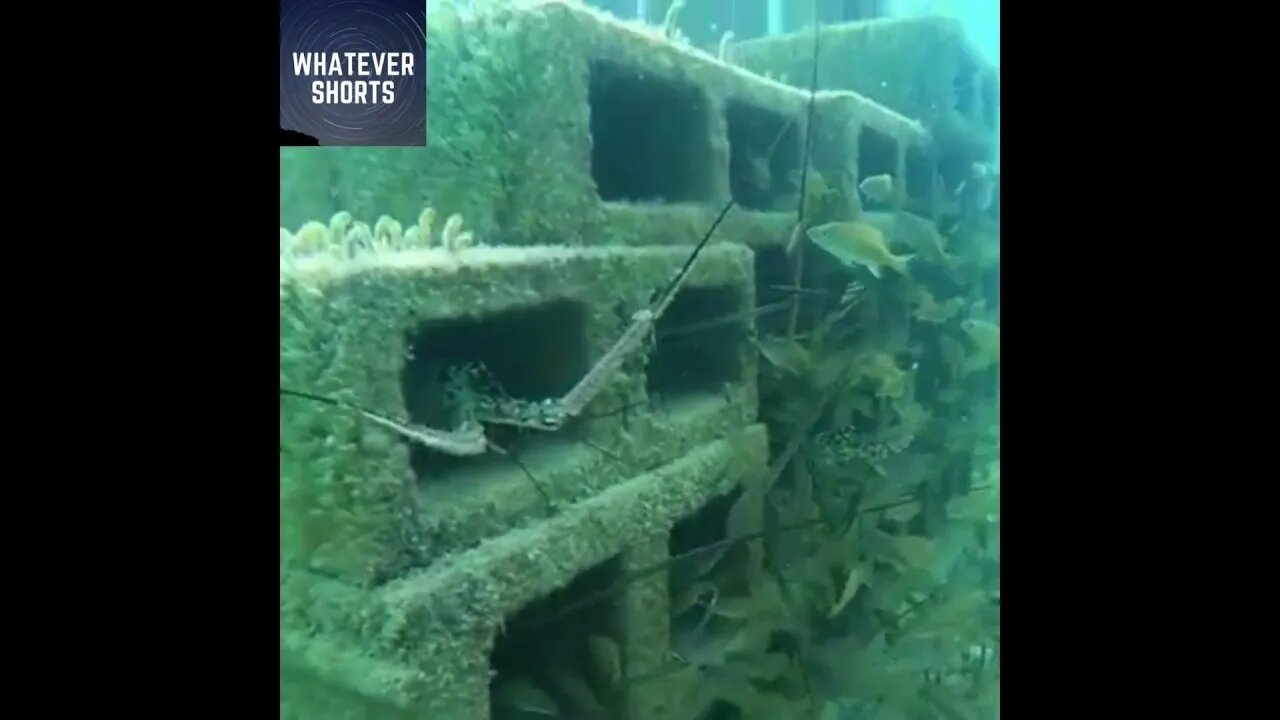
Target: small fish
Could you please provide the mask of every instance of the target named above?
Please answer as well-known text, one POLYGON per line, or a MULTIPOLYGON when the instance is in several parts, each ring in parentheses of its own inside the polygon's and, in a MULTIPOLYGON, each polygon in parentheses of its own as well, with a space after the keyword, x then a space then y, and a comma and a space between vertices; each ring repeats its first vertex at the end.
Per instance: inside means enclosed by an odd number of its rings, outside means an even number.
POLYGON ((756 188, 763 189, 768 189, 772 181, 772 175, 769 158, 768 156, 757 156, 749 158, 747 169, 748 178, 751 185, 756 188))
POLYGON ((844 589, 840 596, 833 605, 828 614, 828 619, 835 618, 850 602, 864 583, 864 571, 862 565, 855 565, 850 569, 845 582, 844 589))
POLYGON ((969 337, 983 359, 993 363, 1000 363, 1000 327, 995 323, 974 318, 967 318, 961 322, 961 328, 969 337))
POLYGON ((950 258, 945 252, 945 240, 933 222, 912 213, 901 212, 896 215, 893 234, 904 243, 910 246, 925 259, 949 266, 950 258))
POLYGON ((804 374, 812 365, 812 359, 809 350, 792 338, 781 336, 769 336, 757 341, 762 355, 772 364, 787 374, 798 375, 804 374))
POLYGON ((616 642, 611 638, 600 635, 592 634, 587 639, 588 648, 596 672, 600 678, 610 685, 620 682, 622 678, 621 651, 616 642))
POLYGON ((860 191, 871 201, 878 203, 890 203, 894 198, 894 185, 892 176, 886 173, 866 177, 859 184, 860 191))
MULTIPOLYGON (((824 177, 816 170, 811 169, 804 179, 805 187, 805 202, 806 208, 813 208, 823 205, 831 198, 838 196, 838 192, 828 184, 824 177)), ((792 171, 787 176, 790 183, 795 188, 795 192, 786 194, 781 202, 786 204, 782 207, 795 207, 799 199, 799 189, 803 174, 799 171, 792 171)))
POLYGON ((912 300, 914 308, 914 317, 923 322, 937 324, 946 322, 956 315, 963 307, 966 301, 961 297, 954 297, 940 303, 928 290, 921 286, 915 289, 912 300))
POLYGON ((989 163, 975 162, 971 166, 969 176, 957 186, 956 195, 960 201, 963 214, 967 216, 980 214, 989 210, 994 200, 996 186, 999 180, 999 175, 989 163))
POLYGON ((881 278, 883 267, 888 267, 901 274, 906 274, 909 261, 913 256, 895 256, 889 251, 883 233, 873 226, 862 222, 834 222, 810 228, 807 234, 811 241, 846 265, 866 267, 874 277, 881 278))
POLYGON ((855 363, 855 368, 860 377, 871 379, 876 385, 876 397, 897 398, 903 395, 906 387, 907 373, 898 367, 892 355, 882 351, 872 351, 859 356, 855 363))

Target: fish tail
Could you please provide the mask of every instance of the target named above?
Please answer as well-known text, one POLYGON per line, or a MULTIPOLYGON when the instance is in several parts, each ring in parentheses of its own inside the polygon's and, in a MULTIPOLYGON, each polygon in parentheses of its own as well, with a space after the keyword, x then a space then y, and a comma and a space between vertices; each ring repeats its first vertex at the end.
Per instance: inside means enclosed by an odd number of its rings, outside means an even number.
POLYGON ((911 260, 916 256, 912 254, 910 255, 896 256, 892 256, 892 261, 891 265, 894 270, 900 274, 907 275, 908 266, 911 260))

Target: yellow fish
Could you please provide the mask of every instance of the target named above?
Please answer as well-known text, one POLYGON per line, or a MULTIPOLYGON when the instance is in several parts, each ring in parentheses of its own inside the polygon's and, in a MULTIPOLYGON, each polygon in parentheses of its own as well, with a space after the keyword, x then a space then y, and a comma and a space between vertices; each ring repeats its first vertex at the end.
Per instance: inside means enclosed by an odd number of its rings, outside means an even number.
POLYGON ((855 362, 855 367, 861 377, 873 380, 877 386, 875 397, 896 398, 901 397, 904 393, 907 377, 907 373, 897 366, 892 355, 881 351, 873 351, 859 356, 855 362))
POLYGON ((1000 326, 994 323, 973 318, 967 318, 961 322, 961 327, 968 336, 982 358, 991 363, 1000 363, 1000 326))
POLYGON ((616 684, 622 680, 621 653, 620 648, 614 640, 605 636, 593 634, 588 636, 587 643, 594 667, 600 678, 610 685, 616 684))
MULTIPOLYGON (((806 214, 815 209, 821 207, 832 197, 838 196, 837 191, 832 188, 816 170, 811 170, 805 180, 805 200, 806 214)), ((801 181, 801 172, 793 171, 788 174, 788 179, 795 190, 781 195, 775 205, 779 209, 793 209, 799 204, 799 188, 801 181)), ((767 183, 762 187, 768 187, 767 183)))
POLYGON ((843 263, 851 267, 860 265, 867 268, 875 278, 881 278, 883 267, 888 267, 901 274, 905 274, 912 255, 895 256, 889 250, 883 234, 879 229, 866 223, 854 221, 829 223, 810 228, 807 234, 811 241, 843 263))
POLYGON ((928 260, 946 265, 950 263, 951 258, 945 253, 945 240, 933 222, 917 215, 905 212, 901 212, 896 215, 894 226, 895 236, 916 249, 921 256, 928 260))
POLYGON ((914 316, 921 321, 934 324, 946 322, 956 315, 962 309, 965 302, 963 298, 956 297, 940 303, 927 289, 920 287, 914 291, 912 300, 914 307, 914 316))

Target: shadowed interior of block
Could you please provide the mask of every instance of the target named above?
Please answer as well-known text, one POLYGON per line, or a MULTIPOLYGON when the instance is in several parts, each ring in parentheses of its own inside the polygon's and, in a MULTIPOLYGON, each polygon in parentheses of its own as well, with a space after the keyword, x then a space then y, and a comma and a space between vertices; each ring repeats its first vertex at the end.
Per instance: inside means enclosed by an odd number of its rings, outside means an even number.
POLYGON ((620 578, 620 559, 616 556, 581 573, 568 585, 527 605, 504 623, 495 641, 491 657, 493 677, 491 682, 493 718, 497 720, 529 717, 510 707, 503 690, 504 683, 531 683, 552 699, 561 711, 559 717, 571 717, 585 690, 609 711, 613 701, 608 695, 609 679, 602 676, 601 661, 593 658, 590 642, 593 636, 617 643, 619 636, 617 599, 608 594, 620 578))
POLYGON ((647 389, 651 398, 668 401, 692 394, 721 392, 726 384, 738 380, 741 375, 741 345, 750 319, 729 317, 743 310, 739 304, 740 292, 734 287, 719 288, 687 288, 681 291, 657 323, 657 347, 649 359, 647 367, 647 389))
POLYGON ((601 199, 607 201, 664 202, 695 202, 709 199, 713 191, 715 170, 710 146, 708 114, 710 102, 698 88, 679 84, 617 63, 599 60, 591 65, 589 89, 592 175, 601 199))
MULTIPOLYGON (((529 309, 516 310, 475 319, 468 318, 424 324, 409 340, 410 356, 402 371, 402 386, 410 420, 432 428, 451 429, 459 422, 460 403, 448 390, 449 373, 469 365, 483 368, 484 383, 493 382, 492 389, 521 400, 536 401, 561 397, 588 371, 584 306, 569 302, 555 302, 529 309)), ((420 479, 442 480, 461 468, 511 462, 493 453, 476 458, 453 457, 415 444, 411 448, 411 464, 420 479)), ((485 430, 490 440, 505 450, 520 452, 557 439, 572 439, 581 431, 581 423, 571 423, 555 434, 490 424, 485 430)))
POLYGON ((780 115, 736 100, 729 100, 725 111, 730 145, 730 187, 733 199, 744 208, 763 211, 778 210, 780 201, 798 191, 798 176, 801 160, 801 134, 795 123, 780 115))

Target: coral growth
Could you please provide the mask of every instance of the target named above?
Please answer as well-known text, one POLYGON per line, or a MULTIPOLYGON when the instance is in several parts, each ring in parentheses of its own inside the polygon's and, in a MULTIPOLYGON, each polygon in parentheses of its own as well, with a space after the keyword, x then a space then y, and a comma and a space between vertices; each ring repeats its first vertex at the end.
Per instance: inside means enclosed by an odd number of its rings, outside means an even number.
POLYGON ((380 215, 372 229, 365 223, 354 219, 351 213, 343 210, 334 214, 328 225, 315 221, 306 222, 295 235, 281 227, 281 259, 290 261, 305 257, 326 255, 336 259, 352 259, 368 255, 377 255, 435 247, 451 252, 456 252, 479 244, 472 231, 462 231, 463 219, 459 213, 449 217, 437 241, 432 235, 436 212, 432 207, 426 207, 419 215, 417 223, 404 230, 398 221, 388 215, 380 215))

